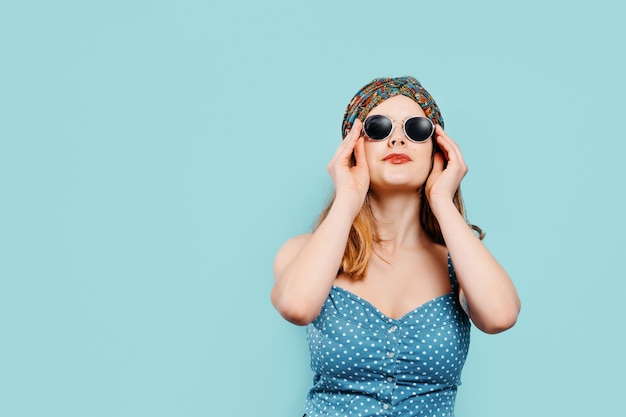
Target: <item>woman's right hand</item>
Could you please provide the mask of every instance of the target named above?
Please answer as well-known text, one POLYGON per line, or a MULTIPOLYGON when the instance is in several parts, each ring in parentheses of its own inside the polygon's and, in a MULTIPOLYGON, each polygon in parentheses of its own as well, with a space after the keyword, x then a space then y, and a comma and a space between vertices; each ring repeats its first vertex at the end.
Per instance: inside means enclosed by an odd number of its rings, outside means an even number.
POLYGON ((361 208, 368 190, 370 181, 369 174, 369 170, 366 162, 364 144, 365 139, 362 133, 362 122, 358 119, 356 119, 350 131, 338 148, 335 154, 327 166, 327 170, 332 178, 335 188, 336 195, 335 199, 350 199, 355 203, 357 211, 361 208), (356 162, 355 166, 350 166, 351 157, 354 154, 356 162))
POLYGON ((335 186, 335 199, 325 218, 312 234, 295 237, 285 243, 276 256, 274 267, 275 284, 272 290, 272 303, 280 314, 290 322, 300 325, 309 324, 318 316, 331 289, 340 267, 354 219, 362 207, 366 195, 369 188, 370 178, 364 150, 364 138, 361 134, 362 126, 360 121, 356 120, 350 132, 339 146, 335 154, 327 167, 335 186), (351 166, 351 157, 354 152, 356 165, 351 166))

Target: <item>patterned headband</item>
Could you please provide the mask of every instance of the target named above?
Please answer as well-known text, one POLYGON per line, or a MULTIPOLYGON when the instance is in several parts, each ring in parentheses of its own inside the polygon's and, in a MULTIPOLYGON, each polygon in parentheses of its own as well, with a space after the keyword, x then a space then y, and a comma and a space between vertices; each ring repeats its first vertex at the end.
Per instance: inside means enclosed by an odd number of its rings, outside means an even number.
POLYGON ((404 95, 414 100, 420 105, 427 117, 435 123, 444 127, 444 122, 441 114, 439 108, 433 98, 424 87, 420 84, 418 80, 412 77, 398 77, 394 78, 378 78, 361 88, 353 98, 349 104, 344 115, 342 126, 342 137, 345 137, 351 129, 356 118, 363 120, 372 109, 383 101, 391 97, 398 95, 404 95))

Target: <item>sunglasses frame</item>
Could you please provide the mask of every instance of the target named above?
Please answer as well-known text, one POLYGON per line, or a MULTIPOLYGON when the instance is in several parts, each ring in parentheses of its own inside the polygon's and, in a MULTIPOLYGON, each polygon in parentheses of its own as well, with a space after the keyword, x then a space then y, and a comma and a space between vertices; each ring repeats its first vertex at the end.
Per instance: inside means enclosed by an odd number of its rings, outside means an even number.
MULTIPOLYGON (((435 131, 435 126, 431 119, 427 117, 421 116, 412 116, 402 121, 402 126, 405 137, 409 140, 414 143, 423 143, 431 139, 435 131), (429 136, 425 139, 421 140, 414 140, 407 134, 406 129, 406 125, 407 121, 418 118, 419 119, 427 119, 431 126, 431 132, 429 136)), ((392 135, 395 128, 396 121, 388 116, 380 114, 376 115, 367 116, 363 122, 363 131, 367 137, 371 140, 376 141, 382 141, 388 139, 392 135), (371 138, 367 133, 365 129, 366 124, 368 119, 373 117, 383 117, 387 119, 391 122, 391 130, 385 137, 378 139, 371 138)))

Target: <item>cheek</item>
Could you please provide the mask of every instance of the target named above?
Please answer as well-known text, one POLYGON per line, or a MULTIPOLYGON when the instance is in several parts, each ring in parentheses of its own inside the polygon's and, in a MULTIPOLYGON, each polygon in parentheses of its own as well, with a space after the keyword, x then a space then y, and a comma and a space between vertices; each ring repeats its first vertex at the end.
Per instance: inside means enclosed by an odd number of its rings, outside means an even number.
POLYGON ((364 149, 365 158, 368 163, 372 163, 381 158, 383 158, 378 155, 382 152, 379 148, 378 150, 376 145, 380 145, 381 144, 365 140, 364 149))
POLYGON ((416 158, 424 162, 420 165, 425 165, 429 167, 429 171, 432 166, 433 160, 433 146, 431 141, 427 144, 423 144, 423 147, 418 149, 416 153, 416 158))

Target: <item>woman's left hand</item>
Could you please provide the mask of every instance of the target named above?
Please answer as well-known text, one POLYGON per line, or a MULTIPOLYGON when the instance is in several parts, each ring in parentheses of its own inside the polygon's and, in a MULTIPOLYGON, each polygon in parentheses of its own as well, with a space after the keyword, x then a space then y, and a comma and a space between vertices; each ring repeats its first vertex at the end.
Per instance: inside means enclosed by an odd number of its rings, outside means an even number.
POLYGON ((468 169, 463 159, 459 146, 446 134, 441 126, 436 126, 436 140, 443 152, 435 154, 432 171, 426 182, 425 191, 433 213, 438 220, 445 245, 453 263, 460 289, 460 301, 467 304, 466 311, 469 311, 473 323, 481 330, 487 333, 499 333, 515 325, 521 305, 516 289, 507 273, 484 245, 468 224, 463 215, 453 203, 453 197, 468 169))
POLYGON ((440 125, 436 125, 435 134, 435 138, 442 152, 437 152, 434 156, 433 168, 426 182, 426 195, 432 207, 437 202, 451 201, 461 182, 461 181, 468 171, 468 168, 463 158, 460 148, 446 133, 440 125), (444 169, 445 161, 448 162, 444 169))

